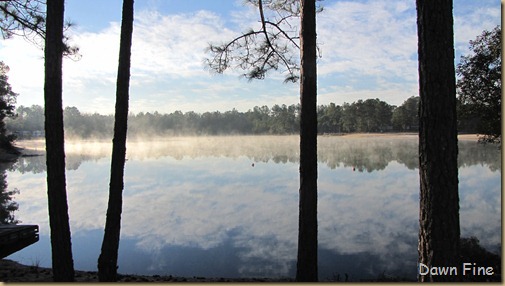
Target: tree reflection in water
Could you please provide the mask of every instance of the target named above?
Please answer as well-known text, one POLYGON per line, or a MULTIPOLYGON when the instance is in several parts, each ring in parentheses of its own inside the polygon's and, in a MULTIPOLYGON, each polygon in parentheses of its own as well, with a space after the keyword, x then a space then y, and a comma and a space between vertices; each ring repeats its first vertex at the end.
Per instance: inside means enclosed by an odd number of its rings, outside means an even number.
MULTIPOLYGON (((127 155, 129 159, 154 159, 162 157, 170 157, 180 160, 184 158, 217 157, 237 158, 241 156, 246 156, 254 162, 260 162, 267 163, 271 161, 278 164, 293 163, 299 163, 299 143, 297 136, 217 136, 213 137, 179 137, 151 139, 147 141, 129 141, 127 155)), ((406 166, 410 170, 418 169, 418 141, 417 136, 403 137, 385 137, 372 138, 368 137, 348 138, 344 136, 318 136, 318 162, 326 165, 331 169, 342 167, 349 167, 361 172, 370 172, 384 170, 390 162, 395 161, 406 166)), ((469 140, 460 140, 459 145, 458 166, 484 165, 488 166, 492 172, 501 169, 500 151, 495 145, 489 144, 485 145, 469 140)), ((66 144, 66 170, 77 170, 84 161, 94 161, 110 156, 111 145, 109 141, 73 141, 66 144)), ((45 172, 45 156, 35 156, 33 157, 22 157, 11 167, 23 174, 27 172, 36 173, 45 172)))
POLYGON ((0 224, 16 224, 20 222, 15 218, 14 212, 18 210, 19 206, 14 200, 14 196, 19 193, 19 189, 8 190, 7 177, 6 170, 12 166, 12 163, 0 163, 0 224))
MULTIPOLYGON (((250 277, 264 275, 291 275, 296 255, 298 149, 298 136, 217 136, 213 137, 192 137, 152 138, 148 141, 128 141, 127 148, 124 224, 122 228, 120 272, 128 272, 158 274, 163 273, 191 275, 245 275, 250 277), (212 273, 203 274, 205 269, 213 269, 212 273), (217 261, 218 257, 226 257, 227 261, 217 261)), ((319 247, 321 262, 321 280, 339 274, 343 281, 346 272, 353 281, 366 274, 374 278, 383 273, 416 278, 419 185, 417 136, 378 137, 320 136, 318 140, 320 177, 319 247)), ((106 206, 106 192, 111 142, 68 142, 65 147, 69 174, 69 206, 72 228, 72 243, 76 252, 76 268, 95 270, 100 244, 96 234, 102 232, 106 206)), ((462 235, 476 235, 485 246, 500 247, 500 219, 499 188, 500 152, 494 145, 480 145, 475 142, 461 140, 459 154, 462 225, 462 235)), ((25 190, 17 198, 20 205, 19 218, 41 225, 41 241, 23 256, 38 255, 50 263, 47 228, 47 204, 45 191, 45 156, 20 158, 8 174, 11 186, 25 190)), ((12 259, 24 259, 20 254, 12 259)))

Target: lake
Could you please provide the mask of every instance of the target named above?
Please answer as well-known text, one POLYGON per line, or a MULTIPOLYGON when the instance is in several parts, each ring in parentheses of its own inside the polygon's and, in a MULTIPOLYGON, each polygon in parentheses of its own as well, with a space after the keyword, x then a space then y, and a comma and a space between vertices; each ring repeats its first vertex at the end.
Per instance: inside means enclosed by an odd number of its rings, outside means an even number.
MULTIPOLYGON (((118 272, 125 274, 224 277, 295 277, 296 268, 298 219, 299 158, 299 136, 225 136, 221 137, 177 137, 128 142, 118 272)), ((419 181, 417 136, 318 136, 318 206, 319 280, 343 279, 345 272, 351 281, 375 278, 382 274, 416 279, 419 199, 419 181)), ((110 141, 75 141, 66 143, 67 187, 75 269, 95 271, 102 241, 108 195, 111 146, 110 141)), ((485 248, 496 253, 501 251, 501 152, 496 145, 482 145, 470 140, 459 140, 459 176, 461 236, 476 236, 485 248)), ((16 188, 21 192, 13 199, 20 205, 15 218, 26 224, 38 224, 40 228, 40 241, 7 258, 29 265, 51 266, 46 187, 45 156, 22 158, 6 172, 10 190, 16 188)), ((20 141, 18 145, 44 150, 43 141, 20 141)))

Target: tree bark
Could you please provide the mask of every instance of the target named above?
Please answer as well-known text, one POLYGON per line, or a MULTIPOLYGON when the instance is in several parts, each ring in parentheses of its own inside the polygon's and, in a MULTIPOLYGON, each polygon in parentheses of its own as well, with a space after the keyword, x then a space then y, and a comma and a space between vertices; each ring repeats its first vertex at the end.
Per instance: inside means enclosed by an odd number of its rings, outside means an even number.
POLYGON ((111 164, 111 171, 109 197, 105 229, 101 252, 98 262, 98 271, 99 281, 103 282, 107 281, 112 282, 117 280, 117 265, 120 235, 122 206, 122 194, 124 186, 124 171, 126 151, 127 127, 129 92, 131 53, 133 26, 134 0, 123 0, 120 48, 118 70, 116 96, 115 117, 113 146, 111 164))
POLYGON ((45 81, 44 85, 45 117, 46 151, 48 207, 51 238, 52 264, 54 281, 63 281, 70 282, 74 280, 74 271, 72 253, 66 189, 63 119, 62 98, 62 68, 64 13, 64 0, 47 0, 45 55, 45 81))
POLYGON ((301 27, 300 36, 301 58, 300 81, 300 99, 301 103, 300 124, 300 177, 299 226, 298 249, 296 281, 318 281, 317 230, 317 116, 316 112, 317 108, 317 92, 316 37, 316 9, 315 0, 301 0, 301 27))
MULTIPOLYGON (((458 148, 457 143, 456 98, 453 35, 452 0, 429 1, 417 0, 418 49, 419 57, 419 84, 420 90, 419 133, 420 201, 419 262, 431 267, 447 267, 456 266, 460 271, 459 250, 460 227, 459 219, 458 173, 457 162, 458 148)), ((448 281, 460 279, 456 276, 432 275, 419 275, 418 280, 423 281, 448 281)))

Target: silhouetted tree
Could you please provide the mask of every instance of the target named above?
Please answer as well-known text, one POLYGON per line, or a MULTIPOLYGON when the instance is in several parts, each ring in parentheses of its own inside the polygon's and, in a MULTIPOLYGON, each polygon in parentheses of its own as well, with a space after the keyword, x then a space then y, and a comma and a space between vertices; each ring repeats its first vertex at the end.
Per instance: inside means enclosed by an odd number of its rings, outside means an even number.
POLYGON ((8 80, 7 72, 9 71, 9 67, 0 61, 0 147, 4 149, 12 152, 16 152, 12 145, 12 141, 16 138, 12 135, 8 135, 6 130, 5 119, 8 117, 14 117, 14 103, 16 102, 16 98, 17 94, 13 92, 8 80))
POLYGON ((248 2, 258 7, 261 26, 258 30, 251 30, 227 43, 218 46, 210 45, 209 50, 213 56, 207 63, 211 69, 219 73, 231 67, 241 68, 248 71, 243 75, 249 79, 263 79, 268 71, 277 69, 281 66, 287 69, 286 82, 295 82, 300 78, 300 188, 298 258, 296 280, 301 281, 317 281, 318 277, 317 264, 317 100, 317 81, 316 62, 317 56, 316 33, 316 0, 284 0, 263 2, 262 0, 249 0, 248 2), (288 20, 293 17, 300 17, 300 34, 290 35, 292 30, 288 20), (265 17, 264 4, 271 10, 275 11, 279 17, 273 21, 265 17), (294 55, 300 49, 300 68, 294 55))
MULTIPOLYGON (((460 267, 459 258, 459 246, 460 232, 457 157, 458 153, 457 136, 455 76, 454 61, 453 32, 452 0, 433 1, 417 0, 418 51, 419 55, 419 85, 420 89, 419 134, 420 197, 420 207, 419 256, 419 262, 429 266, 460 267)), ((442 275, 419 275, 419 281, 449 281, 458 279, 458 276, 442 275)))
POLYGON ((317 229, 317 65, 316 61, 317 57, 316 36, 316 5, 315 0, 301 0, 301 17, 300 40, 301 65, 300 72, 300 98, 301 102, 300 123, 300 179, 299 226, 298 249, 296 281, 318 281, 318 265, 317 254, 318 250, 317 229))
POLYGON ((477 131, 485 136, 479 139, 484 142, 501 142, 501 98, 502 94, 501 83, 501 29, 498 25, 493 31, 483 31, 481 35, 475 40, 470 42, 470 47, 473 53, 467 56, 462 56, 461 61, 457 68, 457 73, 460 77, 457 82, 459 100, 462 104, 463 116, 471 118, 480 118, 477 131))
POLYGON ((4 39, 9 38, 15 35, 20 35, 39 46, 44 47, 45 69, 44 97, 45 101, 45 119, 44 124, 46 131, 46 149, 49 221, 51 232, 51 238, 53 273, 54 281, 74 281, 74 276, 67 199, 66 194, 64 145, 62 103, 62 55, 73 56, 78 56, 78 48, 67 45, 68 37, 64 35, 64 29, 69 27, 70 23, 64 24, 64 0, 13 0, 0 2, 0 29, 4 39), (46 11, 42 10, 46 4, 46 11))
POLYGON ((47 6, 45 56, 45 79, 44 88, 45 110, 46 152, 48 206, 51 235, 52 262, 54 281, 74 281, 74 271, 72 255, 66 188, 63 118, 62 101, 62 60, 64 47, 63 40, 64 0, 47 0, 47 6))
POLYGON ((111 171, 109 197, 104 236, 100 255, 98 261, 98 271, 99 281, 103 282, 108 281, 117 281, 117 264, 120 234, 122 206, 122 194, 124 186, 124 170, 126 150, 128 107, 130 74, 132 37, 134 16, 134 0, 123 0, 122 17, 119 58, 117 81, 114 132, 113 146, 111 164, 111 171))

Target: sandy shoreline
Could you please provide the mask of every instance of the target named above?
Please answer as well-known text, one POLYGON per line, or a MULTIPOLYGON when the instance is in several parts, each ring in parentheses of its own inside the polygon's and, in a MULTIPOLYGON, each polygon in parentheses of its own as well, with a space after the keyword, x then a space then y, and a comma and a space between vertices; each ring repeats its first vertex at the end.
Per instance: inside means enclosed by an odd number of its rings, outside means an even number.
MULTIPOLYGON (((344 134, 340 135, 345 137, 343 138, 389 138, 394 139, 407 138, 411 139, 412 138, 418 138, 418 133, 351 133, 347 134, 344 134)), ((475 141, 477 142, 479 138, 479 134, 458 134, 458 140, 465 140, 475 141)), ((328 135, 331 136, 335 136, 333 135, 328 135)), ((326 135, 321 135, 324 136, 326 135)))

